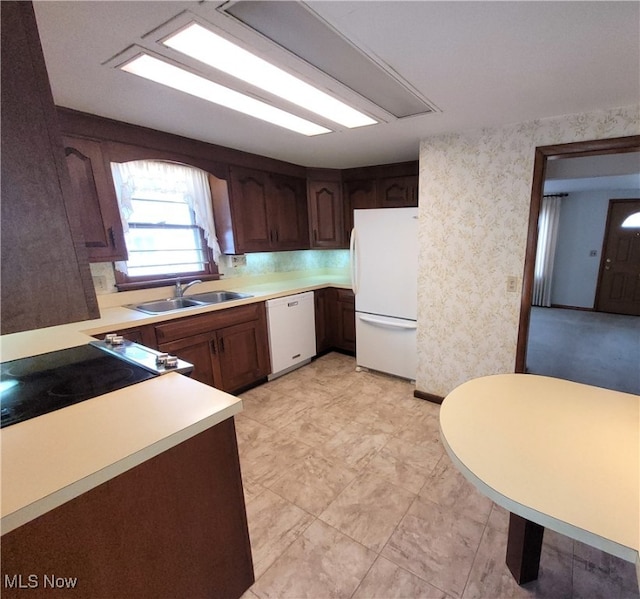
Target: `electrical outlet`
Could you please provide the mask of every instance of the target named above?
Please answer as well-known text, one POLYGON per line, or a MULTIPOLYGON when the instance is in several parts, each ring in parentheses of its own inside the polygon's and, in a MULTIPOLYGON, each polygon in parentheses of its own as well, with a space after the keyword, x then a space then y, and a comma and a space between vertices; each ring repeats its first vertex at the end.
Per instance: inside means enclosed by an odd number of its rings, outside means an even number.
POLYGON ((517 292, 518 288, 518 278, 514 276, 508 276, 507 279, 507 292, 517 292))
POLYGON ((236 268, 237 267, 246 266, 246 255, 232 255, 231 258, 231 263, 232 267, 236 268))
POLYGON ((97 293, 108 293, 106 276, 102 275, 92 276, 94 287, 97 293))

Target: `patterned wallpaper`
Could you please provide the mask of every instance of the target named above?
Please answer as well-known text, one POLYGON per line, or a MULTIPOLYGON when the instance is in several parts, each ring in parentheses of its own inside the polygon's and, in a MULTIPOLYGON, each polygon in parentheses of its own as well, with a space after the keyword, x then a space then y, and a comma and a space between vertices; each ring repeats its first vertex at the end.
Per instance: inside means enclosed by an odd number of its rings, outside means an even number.
POLYGON ((419 230, 420 248, 418 290, 418 367, 416 389, 443 397, 460 384, 474 377, 514 371, 520 308, 520 289, 522 282, 535 148, 539 146, 640 134, 640 104, 617 109, 557 117, 501 127, 437 136, 422 140, 420 149, 419 230), (506 293, 507 276, 518 276, 518 293, 506 293))

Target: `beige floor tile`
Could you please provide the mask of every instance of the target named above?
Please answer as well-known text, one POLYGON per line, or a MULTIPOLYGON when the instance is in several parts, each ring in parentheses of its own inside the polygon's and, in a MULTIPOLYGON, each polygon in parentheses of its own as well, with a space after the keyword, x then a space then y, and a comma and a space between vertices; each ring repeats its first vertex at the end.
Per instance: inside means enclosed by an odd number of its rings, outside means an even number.
POLYGON ((312 448, 296 439, 284 434, 279 431, 275 431, 274 435, 268 440, 258 444, 245 446, 240 451, 241 469, 244 474, 255 482, 267 487, 275 482, 279 477, 292 468, 311 452, 312 448))
POLYGON ((379 552, 387 541, 413 501, 415 494, 381 479, 374 474, 365 474, 357 478, 339 495, 320 516, 322 520, 374 551, 379 552))
POLYGON ((365 426, 358 423, 349 422, 326 443, 321 448, 329 458, 345 463, 352 467, 361 468, 385 445, 389 438, 386 434, 369 429, 365 426))
POLYGON ((275 430, 271 427, 261 423, 254 419, 249 417, 246 412, 242 412, 235 417, 236 436, 239 448, 249 445, 259 444, 272 438, 275 430))
POLYGON ((350 598, 376 558, 376 554, 321 521, 316 520, 279 558, 257 581, 251 589, 259 598, 284 599, 308 599, 350 598))
MULTIPOLYGON (((577 597, 588 597, 587 591, 592 583, 596 588, 611 589, 617 589, 621 597, 628 599, 640 597, 635 565, 626 561, 587 545, 578 541, 574 541, 574 582, 577 597)), ((594 590, 593 597, 598 596, 598 592, 594 590)), ((615 593, 608 596, 614 597, 615 593)))
POLYGON ((354 594, 352 599, 447 599, 448 595, 413 574, 382 557, 378 558, 354 594))
POLYGON ((247 515, 254 566, 254 571, 256 579, 280 556, 313 521, 313 516, 279 496, 269 490, 265 491, 247 505, 247 515))
POLYGON ((312 452, 285 473, 271 485, 270 489, 308 512, 318 516, 335 498, 357 475, 357 471, 345 465, 328 460, 318 452, 312 452))
POLYGON ((287 395, 275 393, 272 393, 267 396, 262 398, 254 397, 247 398, 243 397, 243 413, 248 417, 272 428, 277 429, 281 428, 293 420, 308 408, 306 404, 297 400, 287 395))
POLYGON ((390 439, 384 447, 366 465, 366 472, 374 472, 379 476, 414 493, 419 493, 442 456, 442 452, 438 446, 424 446, 416 445, 395 437, 390 439))
POLYGON ((538 579, 519 587, 505 563, 507 540, 506 533, 490 527, 486 527, 463 594, 464 599, 484 599, 488 597, 505 598, 522 598, 535 597, 541 599, 553 599, 570 598, 572 594, 572 556, 547 545, 543 546, 538 579))
POLYGON ((418 496, 383 549, 382 555, 398 565, 410 571, 429 583, 455 597, 460 597, 462 593, 483 533, 484 526, 449 509, 438 505, 418 496))
POLYGON ((252 501, 264 491, 265 487, 256 482, 251 476, 244 471, 241 471, 245 504, 247 504, 252 501))
POLYGON ((439 423, 439 407, 435 404, 421 400, 415 400, 423 403, 422 407, 415 407, 415 403, 410 403, 410 410, 416 410, 413 414, 413 419, 401 430, 394 435, 410 443, 428 446, 437 446, 444 452, 440 436, 439 423), (432 406, 436 407, 435 411, 432 406))
POLYGON ((280 429, 282 433, 298 439, 302 442, 313 447, 320 447, 327 443, 336 433, 344 427, 344 422, 340 419, 322 412, 322 409, 317 409, 318 417, 313 417, 305 412, 285 426, 280 429))
POLYGON ((494 503, 492 506, 490 514, 486 525, 506 534, 508 531, 510 512, 504 508, 494 503))
POLYGON ((370 400, 365 400, 367 405, 354 414, 354 421, 364 424, 373 429, 392 435, 399 432, 408 426, 413 419, 413 415, 403 411, 396 403, 400 403, 400 399, 396 398, 395 404, 387 401, 380 401, 370 406, 370 400))
POLYGON ((420 492, 421 496, 444 507, 452 508, 457 513, 468 518, 473 519, 484 525, 487 521, 493 505, 492 501, 477 491, 473 485, 465 479, 463 475, 458 471, 447 456, 443 455, 437 466, 431 474, 420 492))

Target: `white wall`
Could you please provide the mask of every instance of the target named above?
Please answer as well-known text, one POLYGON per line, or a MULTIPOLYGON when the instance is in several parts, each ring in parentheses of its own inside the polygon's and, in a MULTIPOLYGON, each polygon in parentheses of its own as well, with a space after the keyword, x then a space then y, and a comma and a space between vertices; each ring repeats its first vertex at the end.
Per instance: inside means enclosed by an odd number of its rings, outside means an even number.
POLYGON ((567 197, 562 198, 551 295, 551 302, 555 305, 587 308, 592 309, 594 305, 609 199, 640 198, 640 190, 599 190, 593 191, 570 192, 567 197), (589 255, 592 250, 597 252, 596 256, 589 255))
POLYGON ((640 105, 617 109, 557 117, 503 127, 437 136, 422 140, 420 151, 420 239, 418 309, 418 370, 416 384, 417 390, 444 396, 464 381, 481 376, 514 371, 519 318, 520 293, 506 293, 506 278, 514 275, 522 282, 535 149, 539 146, 640 134, 640 105))

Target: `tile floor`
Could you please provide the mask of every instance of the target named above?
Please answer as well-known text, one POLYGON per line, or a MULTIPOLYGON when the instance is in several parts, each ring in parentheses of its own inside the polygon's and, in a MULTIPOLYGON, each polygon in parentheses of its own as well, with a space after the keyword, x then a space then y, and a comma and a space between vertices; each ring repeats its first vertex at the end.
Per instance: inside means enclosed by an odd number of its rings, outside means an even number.
POLYGON ((414 398, 412 384, 385 375, 355 371, 355 359, 332 352, 302 368, 243 394, 244 410, 236 419, 236 423, 256 581, 241 599, 285 598, 488 598, 513 597, 639 599, 634 566, 551 531, 546 531, 539 580, 519 588, 504 564, 508 513, 477 492, 453 467, 439 440, 437 405, 414 398))

